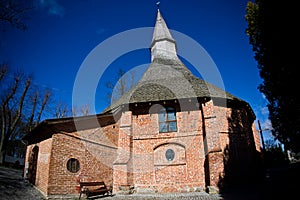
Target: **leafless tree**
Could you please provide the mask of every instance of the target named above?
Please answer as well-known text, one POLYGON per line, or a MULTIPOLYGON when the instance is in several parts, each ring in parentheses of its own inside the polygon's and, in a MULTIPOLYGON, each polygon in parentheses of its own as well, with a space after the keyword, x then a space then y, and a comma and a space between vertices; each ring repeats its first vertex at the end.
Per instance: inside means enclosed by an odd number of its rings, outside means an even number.
POLYGON ((46 106, 51 95, 51 92, 48 90, 46 90, 42 99, 40 108, 37 111, 37 107, 39 102, 40 96, 39 91, 36 91, 30 99, 31 99, 32 108, 31 110, 30 117, 28 121, 28 129, 29 133, 36 125, 37 127, 38 123, 40 123, 41 118, 46 106))
POLYGON ((120 69, 117 71, 116 78, 117 80, 115 84, 112 82, 111 81, 106 83, 106 87, 110 90, 107 93, 107 97, 108 103, 112 103, 119 99, 122 96, 127 92, 128 92, 130 88, 134 86, 136 83, 136 79, 134 71, 131 71, 127 73, 124 70, 120 69))
POLYGON ((1 68, 0 66, 0 82, 6 73, 7 71, 7 65, 3 64, 1 68))
POLYGON ((10 140, 19 139, 25 134, 38 124, 40 120, 46 105, 50 96, 50 92, 46 91, 42 96, 37 92, 35 87, 33 87, 32 77, 27 75, 23 73, 16 73, 13 75, 9 74, 8 65, 0 65, 0 121, 1 125, 0 134, 0 162, 3 162, 6 147, 10 140))
POLYGON ((73 106, 71 110, 70 108, 71 107, 61 101, 60 101, 56 104, 55 108, 56 106, 55 118, 61 118, 74 116, 72 117, 85 116, 86 116, 90 114, 90 105, 86 104, 79 107, 77 106, 73 106))
POLYGON ((69 111, 70 110, 67 105, 68 104, 66 104, 61 101, 60 100, 56 106, 55 117, 58 118, 62 118, 70 116, 69 111))
POLYGON ((81 105, 80 112, 81 110, 81 115, 84 116, 86 116, 90 114, 90 105, 86 104, 82 106, 81 105))
POLYGON ((26 13, 30 10, 33 9, 33 6, 28 6, 28 2, 25 4, 26 1, 22 2, 23 1, 11 0, 0 0, 0 19, 1 27, 2 31, 5 31, 7 26, 8 25, 12 27, 14 27, 18 29, 25 30, 27 27, 24 21, 26 13))
POLYGON ((73 117, 82 116, 86 116, 90 114, 91 114, 90 111, 90 105, 88 104, 86 104, 79 107, 75 106, 72 107, 72 115, 73 117))

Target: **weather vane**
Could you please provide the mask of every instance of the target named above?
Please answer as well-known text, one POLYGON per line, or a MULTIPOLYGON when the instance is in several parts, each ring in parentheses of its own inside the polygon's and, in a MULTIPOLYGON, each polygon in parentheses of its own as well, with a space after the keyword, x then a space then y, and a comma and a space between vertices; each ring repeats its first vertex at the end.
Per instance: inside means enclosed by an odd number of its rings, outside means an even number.
POLYGON ((159 8, 160 2, 158 2, 160 1, 156 2, 157 8, 159 8))

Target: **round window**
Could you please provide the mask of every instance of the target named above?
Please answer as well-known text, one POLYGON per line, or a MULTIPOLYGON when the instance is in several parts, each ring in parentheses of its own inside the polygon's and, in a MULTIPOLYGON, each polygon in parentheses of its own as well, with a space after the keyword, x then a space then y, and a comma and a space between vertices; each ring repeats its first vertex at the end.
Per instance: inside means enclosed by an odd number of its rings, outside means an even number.
POLYGON ((75 159, 76 158, 72 158, 68 160, 67 163, 67 167, 68 171, 73 172, 71 173, 75 173, 79 171, 80 167, 80 165, 79 160, 75 159))
POLYGON ((175 156, 175 152, 171 149, 168 149, 165 154, 165 156, 168 161, 172 161, 173 160, 175 156))

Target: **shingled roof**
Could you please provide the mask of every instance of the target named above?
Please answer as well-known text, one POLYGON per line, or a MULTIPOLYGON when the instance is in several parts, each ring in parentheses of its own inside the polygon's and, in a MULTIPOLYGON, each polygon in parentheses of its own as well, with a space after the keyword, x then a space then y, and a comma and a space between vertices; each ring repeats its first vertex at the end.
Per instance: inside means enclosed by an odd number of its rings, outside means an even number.
POLYGON ((151 63, 138 83, 130 90, 103 112, 107 112, 121 105, 133 103, 137 103, 170 100, 176 99, 197 98, 205 97, 214 98, 218 98, 241 101, 240 99, 225 91, 193 75, 191 71, 184 65, 177 55, 177 50, 176 43, 171 34, 159 10, 158 11, 151 46, 151 63))

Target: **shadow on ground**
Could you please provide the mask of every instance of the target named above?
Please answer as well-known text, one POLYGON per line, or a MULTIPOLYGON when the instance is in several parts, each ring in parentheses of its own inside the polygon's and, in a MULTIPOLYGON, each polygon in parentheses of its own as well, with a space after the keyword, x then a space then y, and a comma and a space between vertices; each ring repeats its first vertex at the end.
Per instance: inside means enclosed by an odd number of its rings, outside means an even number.
POLYGON ((242 185, 233 187, 227 190, 221 195, 224 200, 260 200, 291 199, 295 199, 295 196, 299 196, 297 192, 299 188, 299 184, 298 183, 300 179, 300 162, 296 163, 293 163, 282 166, 277 167, 273 167, 266 170, 265 176, 263 181, 250 185, 242 185))
POLYGON ((1 166, 0 167, 0 199, 3 200, 40 200, 45 199, 41 193, 37 190, 29 183, 23 179, 22 174, 23 176, 23 171, 19 169, 9 168, 1 166))

